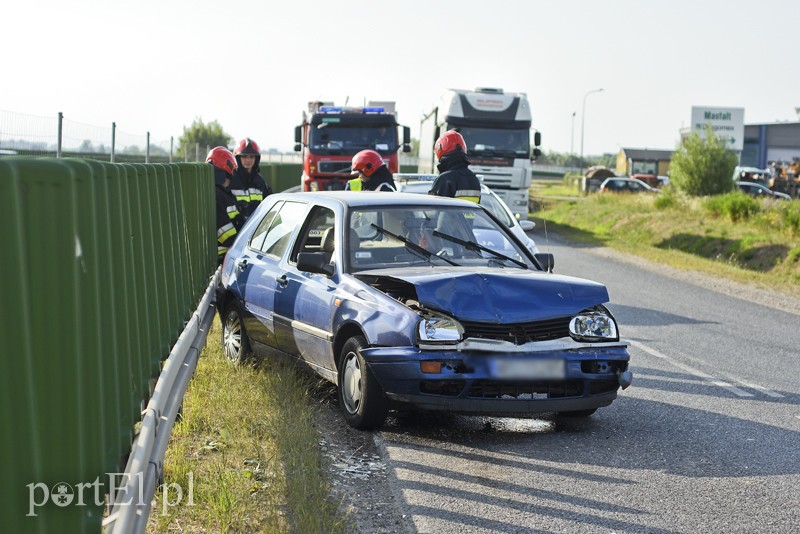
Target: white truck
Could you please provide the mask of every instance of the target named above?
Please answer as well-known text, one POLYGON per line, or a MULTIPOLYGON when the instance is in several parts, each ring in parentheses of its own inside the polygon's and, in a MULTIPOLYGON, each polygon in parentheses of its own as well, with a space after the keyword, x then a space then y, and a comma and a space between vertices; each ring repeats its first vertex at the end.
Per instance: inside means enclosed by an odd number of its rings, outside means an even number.
POLYGON ((518 218, 527 220, 529 191, 531 180, 531 164, 540 154, 541 134, 534 129, 533 150, 531 144, 532 117, 528 99, 525 93, 506 93, 500 88, 478 88, 473 91, 453 89, 448 90, 444 93, 438 106, 420 120, 419 173, 436 173, 436 161, 432 150, 436 139, 447 130, 454 129, 460 132, 466 141, 471 170, 507 204, 518 218))

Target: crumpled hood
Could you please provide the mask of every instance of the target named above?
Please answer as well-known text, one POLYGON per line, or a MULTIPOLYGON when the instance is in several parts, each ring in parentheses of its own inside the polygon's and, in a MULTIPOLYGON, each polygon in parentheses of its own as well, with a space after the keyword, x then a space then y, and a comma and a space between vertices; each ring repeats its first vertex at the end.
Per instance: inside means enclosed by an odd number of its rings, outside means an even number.
POLYGON ((601 284, 587 280, 559 275, 513 269, 503 270, 494 268, 478 269, 449 268, 435 271, 411 269, 386 269, 370 272, 371 276, 378 275, 401 280, 414 285, 419 302, 428 308, 439 310, 461 320, 483 322, 518 323, 571 315, 590 307, 608 302, 609 298, 607 288, 601 284))

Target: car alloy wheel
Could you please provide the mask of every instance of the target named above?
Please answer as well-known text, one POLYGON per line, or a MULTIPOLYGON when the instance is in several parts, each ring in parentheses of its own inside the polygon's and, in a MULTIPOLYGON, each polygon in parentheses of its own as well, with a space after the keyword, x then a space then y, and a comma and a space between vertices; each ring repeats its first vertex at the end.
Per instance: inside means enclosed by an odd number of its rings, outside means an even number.
POLYGON ((244 328, 240 312, 236 306, 231 306, 227 311, 223 324, 222 335, 222 341, 224 356, 230 361, 234 363, 242 363, 250 354, 250 346, 244 328))

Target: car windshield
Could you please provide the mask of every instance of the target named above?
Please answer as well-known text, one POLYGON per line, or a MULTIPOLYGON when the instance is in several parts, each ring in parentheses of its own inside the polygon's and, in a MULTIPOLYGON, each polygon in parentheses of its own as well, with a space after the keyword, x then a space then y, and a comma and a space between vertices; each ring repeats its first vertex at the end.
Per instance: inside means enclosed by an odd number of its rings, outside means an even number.
POLYGON ((464 138, 468 146, 468 152, 477 155, 515 157, 528 157, 530 150, 530 141, 529 130, 525 129, 514 130, 473 127, 460 127, 459 132, 464 138))
POLYGON ((413 206, 373 207, 355 210, 350 214, 346 250, 349 273, 375 269, 404 267, 412 265, 489 267, 525 269, 537 269, 526 253, 512 239, 505 228, 499 225, 478 207, 413 206))
POLYGON ((387 154, 396 151, 398 147, 396 130, 393 126, 375 125, 360 125, 346 126, 334 123, 324 123, 316 127, 311 128, 309 145, 311 149, 317 152, 340 153, 354 153, 359 150, 370 149, 387 154))

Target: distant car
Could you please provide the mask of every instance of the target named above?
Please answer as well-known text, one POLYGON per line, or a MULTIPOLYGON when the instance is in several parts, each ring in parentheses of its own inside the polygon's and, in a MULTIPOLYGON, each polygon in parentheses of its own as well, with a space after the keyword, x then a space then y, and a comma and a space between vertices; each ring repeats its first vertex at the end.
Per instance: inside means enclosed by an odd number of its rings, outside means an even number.
MULTIPOLYGON (((512 211, 499 196, 484 184, 482 184, 480 205, 486 208, 513 232, 533 254, 539 254, 539 250, 533 239, 529 238, 526 232, 531 231, 536 227, 533 221, 517 219, 512 211)), ((427 194, 437 176, 430 174, 404 173, 394 173, 394 179, 398 192, 406 192, 427 194)))
POLYGON ((633 193, 659 193, 662 192, 658 189, 651 187, 644 182, 638 179, 625 177, 611 177, 604 180, 600 186, 600 192, 633 193))
POLYGON ((740 191, 757 198, 774 198, 784 200, 792 200, 791 196, 781 192, 774 191, 762 184, 753 182, 737 181, 736 183, 740 191))
POLYGON ((628 343, 620 339, 618 324, 607 307, 609 293, 601 283, 545 272, 546 254, 532 255, 505 226, 481 207, 469 201, 408 193, 328 191, 269 195, 246 222, 224 261, 215 300, 221 317, 223 350, 229 360, 239 363, 251 354, 294 357, 337 386, 340 408, 347 423, 360 430, 380 427, 392 407, 413 407, 424 410, 516 416, 547 412, 583 418, 612 403, 630 382, 628 343))
POLYGON ((773 179, 770 170, 743 166, 738 166, 734 169, 733 178, 734 182, 743 182, 761 184, 768 187, 773 179))

